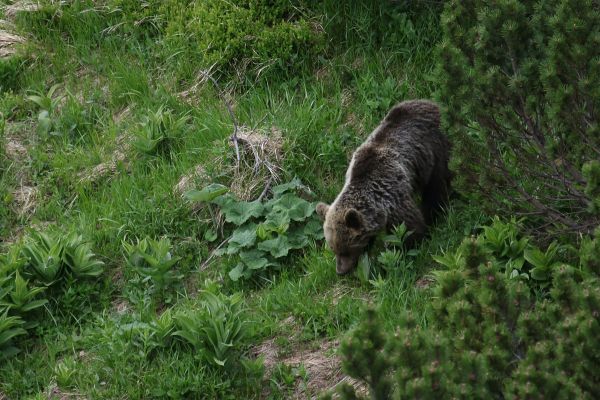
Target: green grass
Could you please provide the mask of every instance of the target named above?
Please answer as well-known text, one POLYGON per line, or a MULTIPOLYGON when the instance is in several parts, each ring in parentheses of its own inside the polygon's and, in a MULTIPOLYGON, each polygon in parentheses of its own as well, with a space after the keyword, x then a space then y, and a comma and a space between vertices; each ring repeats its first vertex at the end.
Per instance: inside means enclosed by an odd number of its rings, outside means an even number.
MULTIPOLYGON (((90 10, 85 0, 56 13, 57 2, 32 13, 18 13, 15 29, 29 39, 23 50, 24 63, 2 67, 0 110, 7 122, 5 139, 18 140, 27 148, 28 156, 4 161, 0 170, 0 200, 9 207, 0 212, 0 241, 14 241, 28 228, 49 224, 65 231, 79 231, 94 243, 93 249, 106 264, 106 272, 97 280, 78 283, 64 293, 56 293, 37 317, 40 323, 33 333, 18 342, 23 351, 0 367, 0 392, 13 399, 40 396, 56 385, 63 391, 97 398, 257 398, 267 386, 257 365, 227 371, 199 362, 191 348, 179 342, 151 352, 128 332, 134 324, 146 323, 170 306, 177 310, 193 309, 208 278, 224 293, 242 292, 249 317, 248 338, 242 349, 242 357, 250 357, 250 348, 273 338, 288 352, 326 340, 340 339, 358 321, 366 304, 379 305, 386 330, 394 327, 401 310, 409 309, 421 316, 431 293, 415 284, 435 267, 431 256, 454 246, 486 219, 467 204, 455 201, 419 249, 410 269, 400 270, 378 282, 362 282, 355 276, 340 278, 335 273, 333 254, 321 243, 314 243, 301 254, 288 258, 284 269, 247 282, 232 282, 226 275, 231 266, 218 257, 204 270, 199 269, 214 247, 202 239, 210 222, 207 214, 193 212, 189 205, 172 191, 180 178, 201 163, 212 180, 228 184, 224 166, 233 164, 235 153, 227 141, 233 129, 226 109, 213 87, 205 83, 187 100, 179 94, 195 85, 196 70, 179 50, 141 35, 121 35, 105 30, 117 22, 90 10), (175 255, 183 258, 178 266, 185 279, 151 302, 126 270, 122 242, 146 237, 169 237, 175 255), (146 155, 122 145, 138 131, 143 118, 163 106, 177 118, 186 116, 188 122, 164 154, 146 155), (38 107, 25 99, 34 92, 44 93, 54 84, 60 84, 59 93, 65 96, 52 120, 60 134, 43 137, 36 132, 38 107), (34 210, 19 216, 19 205, 11 194, 22 185, 36 187, 39 193, 34 210), (99 164, 112 161, 118 149, 125 155, 114 164, 114 172, 90 181, 81 178, 99 164)), ((437 9, 391 10, 378 6, 349 4, 339 7, 327 6, 314 17, 322 22, 329 45, 321 60, 309 60, 298 75, 267 78, 237 86, 235 80, 220 86, 229 89, 239 123, 252 128, 282 130, 284 138, 283 181, 297 176, 322 199, 330 202, 341 188, 349 156, 394 103, 407 98, 431 97, 435 89, 429 77, 435 65, 434 48, 439 38, 437 9)), ((284 392, 273 391, 274 398, 284 398, 284 392)))

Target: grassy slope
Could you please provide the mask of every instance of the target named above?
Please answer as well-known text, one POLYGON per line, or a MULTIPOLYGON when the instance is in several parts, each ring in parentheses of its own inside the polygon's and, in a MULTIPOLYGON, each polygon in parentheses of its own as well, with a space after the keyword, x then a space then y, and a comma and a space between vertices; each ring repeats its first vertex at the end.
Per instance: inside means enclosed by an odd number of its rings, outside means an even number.
MULTIPOLYGON (((358 319, 366 301, 380 306, 389 329, 394 325, 401 309, 422 310, 429 294, 414 284, 434 266, 430 255, 459 242, 483 217, 457 202, 448 211, 447 218, 434 228, 430 239, 419 248, 412 267, 374 284, 363 284, 355 277, 337 278, 331 252, 320 244, 311 246, 302 257, 291 258, 287 269, 261 282, 234 284, 226 278, 227 266, 216 261, 207 271, 196 271, 209 252, 201 237, 206 227, 172 191, 174 184, 199 163, 215 176, 220 166, 211 164, 216 156, 234 157, 226 142, 232 128, 225 109, 212 88, 204 85, 189 103, 177 95, 191 86, 190 67, 175 49, 155 48, 153 42, 120 35, 101 34, 103 23, 91 13, 75 14, 69 26, 48 26, 31 17, 19 16, 17 28, 29 38, 30 54, 34 55, 19 76, 18 86, 0 96, 0 111, 8 117, 7 136, 17 139, 27 148, 28 156, 12 161, 12 171, 0 182, 8 192, 24 184, 38 188, 36 208, 25 215, 9 214, 1 231, 2 239, 14 238, 25 227, 46 223, 86 233, 111 271, 98 282, 85 283, 47 306, 49 316, 37 329, 38 336, 23 343, 25 350, 0 368, 0 392, 17 399, 46 392, 58 382, 60 390, 105 398, 177 397, 182 396, 217 398, 257 396, 261 389, 233 373, 203 366, 190 353, 179 350, 163 351, 148 357, 130 349, 125 324, 151 318, 157 310, 127 291, 127 277, 119 273, 123 263, 121 241, 127 238, 168 236, 183 260, 187 283, 170 296, 177 309, 191 308, 206 278, 216 279, 224 292, 242 291, 251 314, 254 345, 274 337, 283 350, 319 345, 320 341, 341 338, 358 319), (171 158, 146 159, 130 150, 117 166, 118 173, 93 184, 80 182, 78 175, 109 159, 120 146, 118 139, 132 130, 146 113, 164 104, 178 116, 189 115, 187 130, 174 147, 171 158), (64 128, 77 126, 70 135, 42 141, 35 133, 37 109, 23 98, 33 90, 44 92, 54 83, 61 84, 61 93, 74 96, 63 104, 57 118, 64 128), (128 308, 124 314, 116 310, 124 303, 128 308)), ((319 68, 300 77, 264 81, 234 95, 236 115, 244 125, 265 128, 275 126, 284 132, 286 178, 297 175, 325 200, 331 200, 341 186, 348 155, 361 142, 393 103, 406 98, 431 97, 434 88, 428 78, 435 62, 432 50, 438 37, 435 12, 423 11, 396 23, 413 23, 413 29, 400 30, 395 36, 373 35, 373 13, 346 5, 341 17, 325 26, 331 40, 340 42, 319 68)), ((285 371, 273 378, 272 396, 286 397, 285 371)))

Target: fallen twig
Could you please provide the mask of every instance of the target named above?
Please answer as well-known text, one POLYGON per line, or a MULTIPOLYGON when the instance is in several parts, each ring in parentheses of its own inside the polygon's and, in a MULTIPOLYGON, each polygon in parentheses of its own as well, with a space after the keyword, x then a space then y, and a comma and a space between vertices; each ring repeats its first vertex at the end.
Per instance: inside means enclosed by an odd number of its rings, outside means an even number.
POLYGON ((258 202, 262 201, 264 197, 265 197, 269 190, 273 179, 273 176, 270 176, 262 192, 257 199, 258 202))
POLYGON ((226 238, 228 239, 223 240, 217 247, 213 249, 210 255, 201 265, 199 269, 201 271, 205 270, 207 267, 210 261, 215 257, 215 253, 225 244, 229 241, 230 238, 226 238))

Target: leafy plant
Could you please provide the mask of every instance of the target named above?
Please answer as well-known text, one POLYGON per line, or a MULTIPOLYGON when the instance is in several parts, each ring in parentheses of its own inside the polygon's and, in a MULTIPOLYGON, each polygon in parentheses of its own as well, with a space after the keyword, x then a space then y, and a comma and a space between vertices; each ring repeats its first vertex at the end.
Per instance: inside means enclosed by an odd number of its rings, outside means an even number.
POLYGON ((302 364, 300 366, 296 367, 280 362, 273 367, 269 381, 272 396, 279 396, 277 398, 288 398, 293 397, 293 391, 296 385, 298 379, 306 381, 308 377, 307 372, 302 364))
POLYGON ((83 237, 80 235, 72 235, 66 238, 64 246, 63 261, 75 278, 94 277, 99 276, 104 270, 104 263, 98 259, 91 249, 90 243, 84 241, 83 237))
MULTIPOLYGON (((97 277, 103 270, 103 263, 99 261, 80 235, 71 234, 64 236, 58 232, 38 232, 32 231, 22 244, 14 244, 6 254, 0 255, 0 312, 6 312, 0 323, 0 349, 3 344, 3 333, 8 338, 5 344, 7 348, 5 355, 12 355, 18 351, 11 341, 12 337, 26 333, 26 331, 38 326, 39 321, 35 319, 31 312, 50 302, 47 289, 51 286, 56 286, 62 289, 63 308, 68 308, 66 304, 72 292, 77 292, 74 284, 76 280, 86 277, 97 277), (24 274, 28 279, 23 278, 24 274)), ((81 299, 80 295, 76 306, 80 307, 81 299)))
POLYGON ((167 309, 159 315, 153 315, 151 319, 145 322, 143 317, 135 316, 133 321, 118 326, 117 333, 118 338, 113 340, 120 340, 128 343, 136 349, 140 351, 142 355, 147 356, 151 354, 159 349, 168 347, 171 343, 176 326, 171 309, 167 309))
POLYGON ((54 131, 55 127, 56 129, 55 114, 58 106, 64 97, 63 95, 55 96, 56 91, 61 85, 55 84, 49 89, 47 93, 38 92, 33 95, 26 96, 28 100, 36 104, 40 109, 38 116, 38 124, 37 129, 39 134, 43 137, 49 134, 52 135, 57 135, 60 134, 54 131))
POLYGON ((188 191, 186 197, 191 200, 209 201, 219 206, 227 222, 236 226, 221 253, 236 257, 238 261, 237 266, 229 272, 230 279, 236 281, 242 278, 248 279, 255 274, 270 267, 279 267, 281 259, 287 256, 292 251, 306 247, 312 240, 323 239, 321 224, 314 214, 315 204, 303 199, 293 192, 303 187, 297 178, 288 183, 279 185, 272 188, 273 197, 265 201, 239 201, 224 192, 222 187, 209 186, 201 191, 188 191))
POLYGON ((16 271, 21 269, 26 263, 26 259, 24 257, 22 253, 22 249, 17 243, 8 249, 7 253, 0 254, 0 278, 5 277, 12 276, 16 271))
POLYGON ((244 312, 241 295, 237 294, 226 296, 222 294, 214 294, 208 291, 204 291, 200 310, 189 310, 180 312, 174 316, 178 329, 173 335, 181 337, 198 351, 201 358, 214 365, 225 367, 232 363, 237 352, 240 348, 248 334, 244 317, 244 312))
POLYGON ((73 378, 77 371, 77 365, 74 359, 70 357, 67 357, 59 362, 55 365, 54 372, 57 384, 62 388, 67 388, 73 386, 73 378))
POLYGON ((0 313, 0 361, 10 357, 18 353, 19 351, 12 343, 13 338, 20 335, 26 334, 24 327, 23 329, 24 322, 19 316, 8 316, 8 309, 5 309, 1 315, 0 313))
POLYGON ((524 253, 524 257, 533 267, 530 271, 531 278, 541 281, 546 281, 550 279, 553 269, 557 268, 561 263, 557 259, 557 254, 561 247, 557 242, 552 242, 544 252, 537 248, 533 247, 528 248, 524 253))
POLYGON ((217 237, 217 230, 218 222, 211 202, 218 197, 228 192, 229 190, 226 186, 214 183, 213 183, 200 190, 193 189, 185 192, 183 197, 192 202, 200 202, 207 203, 209 212, 212 220, 213 227, 206 230, 204 234, 204 239, 209 242, 213 242, 217 237))
POLYGON ((171 251, 171 244, 169 238, 162 238, 158 241, 148 238, 138 240, 134 245, 123 241, 123 246, 125 250, 127 265, 134 271, 142 277, 142 282, 149 282, 158 290, 162 289, 180 280, 183 275, 173 269, 173 268, 181 258, 172 256, 171 251))
POLYGON ((61 276, 64 271, 64 263, 62 258, 64 251, 64 245, 61 235, 33 231, 26 240, 21 251, 28 261, 23 270, 44 284, 49 286, 55 283, 61 276))
MULTIPOLYGON (((532 288, 545 288, 550 282, 553 269, 557 268, 561 263, 558 259, 559 254, 564 252, 568 247, 554 242, 547 247, 546 251, 542 251, 533 244, 529 238, 520 234, 520 223, 513 218, 509 221, 503 221, 494 216, 490 225, 483 227, 483 232, 472 239, 493 262, 510 278, 527 280, 534 279, 528 283, 532 288)), ((463 268, 468 263, 473 244, 469 242, 465 242, 454 251, 447 252, 441 255, 433 255, 435 261, 449 269, 456 270, 463 268)))
POLYGON ((149 324, 150 329, 152 333, 152 344, 154 348, 165 347, 170 343, 173 333, 176 327, 174 318, 172 313, 170 309, 166 309, 160 316, 156 316, 149 324))
POLYGON ((407 248, 406 242, 411 233, 407 229, 406 225, 403 223, 394 228, 391 233, 381 233, 376 239, 368 252, 365 252, 359 259, 357 270, 358 277, 363 282, 370 282, 376 285, 379 280, 386 274, 395 273, 401 270, 410 270, 413 265, 413 259, 417 252, 415 249, 407 248))
POLYGON ((21 251, 27 261, 23 271, 48 286, 52 285, 66 274, 72 275, 76 278, 96 277, 102 273, 104 264, 92 251, 89 243, 85 242, 82 236, 72 233, 65 236, 57 232, 37 232, 33 231, 26 240, 21 251))
MULTIPOLYGON (((26 313, 42 306, 47 303, 47 299, 34 299, 38 294, 43 292, 47 288, 43 287, 29 287, 28 282, 21 277, 18 270, 14 273, 14 285, 11 290, 7 293, 10 301, 4 302, 0 302, 0 306, 4 306, 12 311, 22 315, 26 313)), ((25 326, 25 328, 29 328, 29 326, 25 326)))
POLYGON ((133 146, 142 153, 149 155, 156 155, 160 154, 167 155, 169 151, 176 141, 180 138, 182 133, 185 129, 188 120, 187 116, 176 118, 170 110, 166 110, 161 106, 156 111, 148 113, 143 119, 134 135, 133 146))

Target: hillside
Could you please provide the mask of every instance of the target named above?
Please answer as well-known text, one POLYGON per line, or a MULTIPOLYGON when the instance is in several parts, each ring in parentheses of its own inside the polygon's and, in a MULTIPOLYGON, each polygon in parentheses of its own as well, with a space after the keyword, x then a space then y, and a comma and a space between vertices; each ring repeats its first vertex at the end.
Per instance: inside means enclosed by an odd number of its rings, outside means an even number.
MULTIPOLYGON (((130 0, 24 2, 3 0, 0 15, 0 350, 0 399, 151 398, 312 398, 345 382, 364 394, 369 386, 343 366, 339 346, 364 319, 365 308, 376 307, 379 331, 388 333, 406 325, 405 311, 414 316, 414 325, 425 329, 431 322, 430 305, 441 295, 435 282, 445 282, 439 270, 462 268, 463 239, 475 236, 504 276, 529 282, 533 299, 550 299, 551 272, 530 272, 538 266, 532 255, 537 249, 549 266, 560 262, 578 265, 581 237, 540 235, 545 220, 519 220, 484 202, 459 168, 456 194, 425 240, 409 252, 396 245, 404 240, 401 229, 374 248, 355 274, 336 276, 334 255, 324 242, 321 226, 313 210, 318 200, 331 201, 341 189, 350 155, 396 102, 411 98, 450 99, 448 86, 439 84, 444 42, 442 6, 436 2, 312 2, 246 0, 238 2, 172 0, 141 2, 130 0)), ((464 140, 458 146, 454 169, 471 156, 464 140)), ((583 178, 572 187, 589 197, 597 196, 585 187, 583 178)), ((583 239, 588 255, 596 251, 597 240, 583 239)), ((571 215, 569 205, 558 205, 559 215, 571 215)), ((467 95, 457 89, 455 100, 467 95)), ((591 223, 582 234, 594 231, 591 223)))

